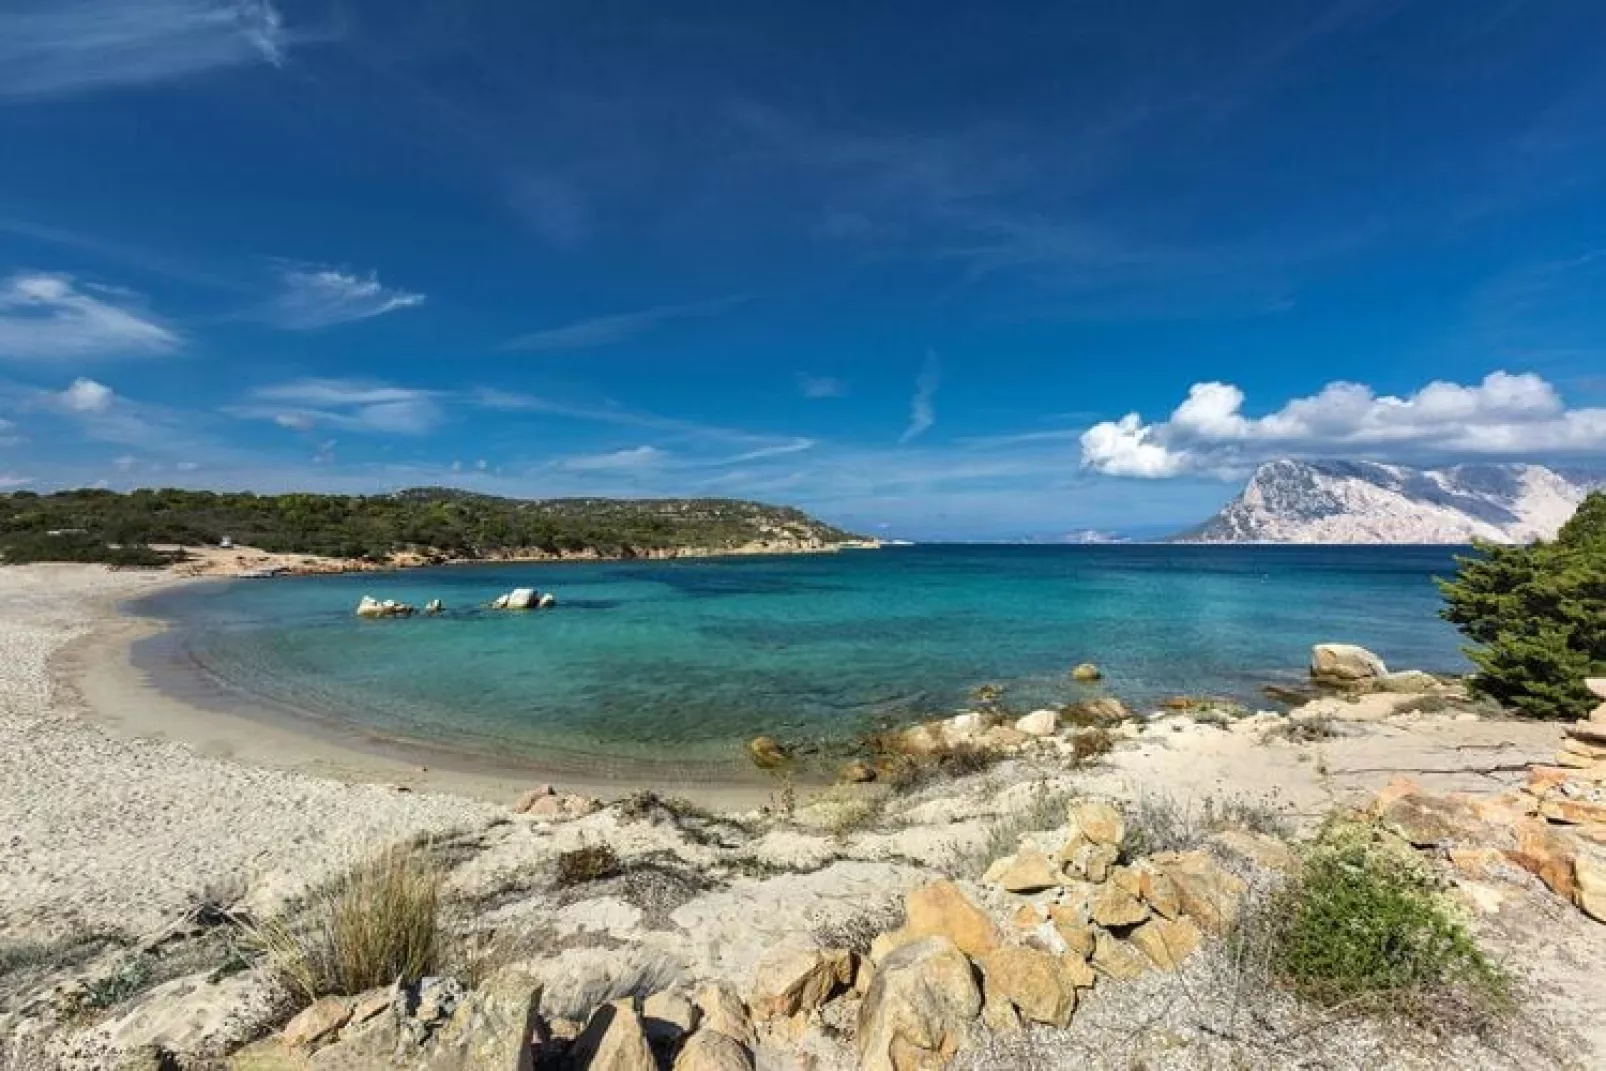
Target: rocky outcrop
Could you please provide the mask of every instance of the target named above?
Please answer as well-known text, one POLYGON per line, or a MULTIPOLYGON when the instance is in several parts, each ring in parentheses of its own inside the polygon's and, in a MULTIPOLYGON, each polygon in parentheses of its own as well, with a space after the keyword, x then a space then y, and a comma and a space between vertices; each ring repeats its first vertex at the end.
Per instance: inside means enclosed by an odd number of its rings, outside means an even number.
POLYGON ((1364 647, 1338 643, 1323 643, 1312 646, 1310 668, 1310 678, 1320 683, 1347 685, 1370 683, 1386 676, 1388 671, 1382 659, 1364 647))
POLYGON ((1536 465, 1510 464, 1463 465, 1435 471, 1366 462, 1277 460, 1260 465, 1240 495, 1207 522, 1175 538, 1188 542, 1368 543, 1416 543, 1467 544, 1478 538, 1504 543, 1523 543, 1552 538, 1598 480, 1579 478, 1536 465))
POLYGON ((657 1071, 657 1064, 640 1018, 631 999, 620 999, 602 1005, 591 1016, 584 1030, 574 1043, 569 1053, 569 1059, 574 1066, 592 1071, 657 1071))
POLYGON ((361 598, 354 613, 358 618, 375 619, 398 617, 410 617, 416 612, 413 606, 387 599, 380 601, 366 595, 361 598))
MULTIPOLYGON (((1606 706, 1603 702, 1588 717, 1565 728, 1563 746, 1556 765, 1533 765, 1521 790, 1483 797, 1462 794, 1440 795, 1425 792, 1413 782, 1401 779, 1387 786, 1371 805, 1370 812, 1383 826, 1415 847, 1440 853, 1467 876, 1481 879, 1499 871, 1501 861, 1531 873, 1556 895, 1597 921, 1606 921, 1606 756, 1591 753, 1595 740, 1606 746, 1606 706)), ((1593 694, 1606 700, 1606 681, 1592 678, 1585 683, 1593 694)))
POLYGON ((541 785, 524 793, 515 803, 513 809, 515 813, 527 815, 539 821, 556 823, 571 821, 594 813, 601 809, 602 804, 594 798, 574 793, 559 793, 551 785, 541 785))
POLYGON ((861 1071, 925 1071, 950 1059, 970 1038, 982 1009, 982 996, 971 961, 949 939, 935 936, 914 941, 896 950, 879 965, 857 1017, 857 1045, 861 1071))
POLYGON ((546 609, 556 604, 556 597, 550 593, 540 593, 534 588, 517 588, 494 599, 490 605, 492 609, 515 611, 521 611, 533 609, 546 609))
POLYGON ((840 950, 827 950, 803 943, 792 943, 774 947, 759 961, 751 989, 749 1006, 754 1018, 760 1020, 789 1017, 815 1010, 853 981, 855 964, 852 953, 840 950))
POLYGON ((998 948, 1002 942, 1002 935, 998 926, 989 915, 974 904, 957 885, 950 881, 938 881, 911 892, 906 899, 906 922, 901 933, 914 940, 941 936, 967 955, 982 955, 998 948))

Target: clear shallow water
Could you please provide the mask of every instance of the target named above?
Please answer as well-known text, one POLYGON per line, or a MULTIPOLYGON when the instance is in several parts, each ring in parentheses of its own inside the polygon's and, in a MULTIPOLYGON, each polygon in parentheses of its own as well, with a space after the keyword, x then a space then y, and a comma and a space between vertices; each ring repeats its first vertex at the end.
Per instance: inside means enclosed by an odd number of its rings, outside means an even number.
POLYGON ((1005 682, 1009 702, 1024 708, 1105 690, 1132 700, 1201 692, 1258 702, 1261 684, 1301 678, 1310 644, 1328 639, 1365 644, 1398 668, 1464 670, 1457 633, 1436 617, 1439 601, 1431 577, 1453 571, 1451 548, 1116 546, 925 546, 831 555, 672 562, 464 566, 391 573, 194 585, 147 599, 136 610, 177 626, 135 653, 161 687, 206 684, 344 727, 517 759, 602 755, 636 763, 735 759, 741 742, 761 732, 792 739, 848 737, 881 720, 957 709, 979 681, 1005 682), (440 617, 360 622, 351 612, 363 594, 421 604, 441 597, 449 611, 440 617), (479 608, 496 595, 519 585, 555 591, 561 603, 552 611, 509 615, 479 608), (1065 673, 1083 660, 1097 661, 1108 675, 1097 691, 1071 684, 1065 673))

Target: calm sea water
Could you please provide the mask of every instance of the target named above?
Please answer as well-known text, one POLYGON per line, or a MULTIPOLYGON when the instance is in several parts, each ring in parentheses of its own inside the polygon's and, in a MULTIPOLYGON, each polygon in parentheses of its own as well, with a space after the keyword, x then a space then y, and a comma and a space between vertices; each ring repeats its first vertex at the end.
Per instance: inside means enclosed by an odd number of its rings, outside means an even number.
POLYGON ((924 546, 828 555, 685 562, 464 566, 393 573, 196 585, 148 599, 136 609, 177 626, 136 653, 159 683, 188 679, 348 727, 510 757, 600 755, 647 762, 734 757, 742 741, 761 732, 789 738, 844 738, 880 721, 960 708, 974 684, 997 680, 1020 708, 1106 691, 1137 701, 1179 693, 1224 695, 1255 702, 1264 683, 1300 678, 1311 643, 1332 640, 1364 643, 1395 666, 1454 672, 1465 667, 1454 630, 1436 617, 1439 600, 1431 578, 1452 572, 1452 550, 1441 548, 1119 546, 924 546), (441 598, 449 610, 441 617, 359 622, 351 611, 363 594, 415 603, 441 598), (481 608, 494 596, 519 585, 557 592, 557 610, 509 615, 481 608), (1098 662, 1108 676, 1095 690, 1068 682, 1068 668, 1085 659, 1098 662))

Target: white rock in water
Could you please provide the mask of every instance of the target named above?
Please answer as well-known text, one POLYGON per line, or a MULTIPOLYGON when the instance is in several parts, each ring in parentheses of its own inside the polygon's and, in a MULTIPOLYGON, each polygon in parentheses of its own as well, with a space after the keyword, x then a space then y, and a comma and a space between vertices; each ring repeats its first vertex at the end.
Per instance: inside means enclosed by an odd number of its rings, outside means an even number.
POLYGON ((535 588, 516 588, 508 594, 505 608, 511 610, 526 610, 531 608, 532 604, 537 602, 538 597, 535 588))
POLYGON ((543 593, 540 597, 537 607, 543 609, 553 607, 556 603, 556 597, 551 593, 543 593))
POLYGON ((415 612, 412 606, 387 599, 381 602, 365 595, 359 602, 355 612, 357 617, 370 618, 401 617, 409 616, 415 612))
POLYGON ((506 593, 494 599, 491 604, 491 608, 498 609, 506 609, 509 597, 506 593))

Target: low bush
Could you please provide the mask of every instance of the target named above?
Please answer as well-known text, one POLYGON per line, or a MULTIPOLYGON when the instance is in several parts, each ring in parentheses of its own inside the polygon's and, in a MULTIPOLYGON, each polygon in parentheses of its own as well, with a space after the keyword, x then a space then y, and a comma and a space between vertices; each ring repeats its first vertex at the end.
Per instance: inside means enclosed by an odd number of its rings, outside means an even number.
POLYGON ((350 995, 400 980, 411 983, 435 971, 442 950, 438 915, 442 874, 424 850, 407 844, 387 850, 315 892, 297 913, 250 930, 251 939, 284 982, 309 1002, 331 994, 350 995))
POLYGON ((818 947, 828 949, 843 949, 861 956, 867 956, 876 937, 901 928, 907 920, 902 898, 892 898, 867 907, 848 917, 828 922, 819 922, 812 928, 811 935, 818 947))
POLYGON ((1374 1013, 1404 1014, 1433 1021, 1453 1014, 1455 1029, 1476 1029, 1499 1017, 1511 1004, 1508 977, 1483 954, 1441 896, 1432 872, 1409 847, 1385 839, 1370 826, 1350 821, 1330 821, 1303 855, 1298 871, 1272 899, 1262 918, 1271 929, 1271 963, 1277 975, 1305 999, 1325 1008, 1354 1007, 1374 1013))
POLYGON ((613 848, 606 844, 590 844, 558 854, 557 869, 555 884, 558 888, 567 888, 602 880, 620 874, 620 860, 613 848))
POLYGON ((1101 728, 1093 728, 1079 731, 1072 735, 1070 760, 1073 765, 1078 766, 1086 765, 1113 750, 1116 738, 1108 730, 1101 728))

